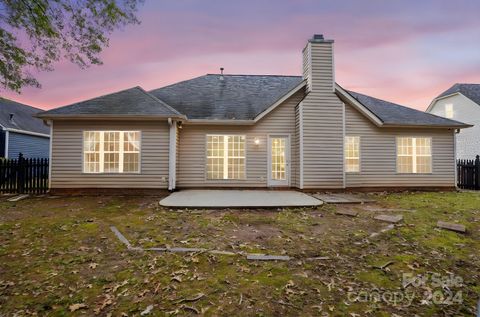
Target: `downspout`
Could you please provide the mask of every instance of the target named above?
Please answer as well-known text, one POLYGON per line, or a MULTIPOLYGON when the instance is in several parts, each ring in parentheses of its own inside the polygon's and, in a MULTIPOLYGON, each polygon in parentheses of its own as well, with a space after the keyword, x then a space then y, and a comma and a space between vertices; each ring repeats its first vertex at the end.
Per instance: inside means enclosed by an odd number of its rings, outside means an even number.
MULTIPOLYGON (((345 162, 345 147, 346 127, 346 114, 345 103, 342 103, 343 107, 342 108, 342 135, 343 133, 342 142, 342 163, 343 189, 347 188, 346 187, 346 181, 345 162)), ((359 158, 360 160, 361 163, 361 158, 359 158)))
POLYGON ((5 144, 4 157, 7 158, 9 157, 9 131, 7 130, 5 130, 5 144))
POLYGON ((458 181, 457 161, 457 134, 460 133, 460 129, 454 129, 453 135, 454 149, 454 187, 458 189, 457 187, 458 181))
POLYGON ((168 186, 168 190, 171 191, 175 190, 176 186, 176 158, 177 146, 176 142, 177 136, 177 122, 171 119, 173 118, 168 118, 169 130, 169 167, 168 186))
POLYGON ((299 165, 300 173, 299 178, 300 176, 299 183, 299 188, 303 190, 304 184, 304 152, 303 154, 304 149, 304 145, 303 143, 304 139, 304 135, 303 112, 303 102, 300 102, 298 112, 299 110, 299 165))
POLYGON ((47 123, 50 127, 49 149, 48 174, 48 185, 49 191, 51 190, 52 176, 52 162, 53 164, 52 155, 52 151, 53 145, 52 147, 53 141, 53 122, 52 120, 48 120, 47 123))

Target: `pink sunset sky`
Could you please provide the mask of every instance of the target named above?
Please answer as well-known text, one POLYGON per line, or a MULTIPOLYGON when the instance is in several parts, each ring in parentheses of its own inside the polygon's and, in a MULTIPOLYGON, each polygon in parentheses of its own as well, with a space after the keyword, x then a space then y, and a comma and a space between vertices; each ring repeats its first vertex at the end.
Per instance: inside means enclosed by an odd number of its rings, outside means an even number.
POLYGON ((353 0, 349 1, 277 0, 234 1, 216 0, 189 0, 161 1, 147 0, 138 13, 142 25, 133 25, 117 31, 111 36, 110 45, 102 54, 104 65, 83 70, 66 62, 56 63, 54 71, 36 74, 43 88, 25 88, 20 95, 12 92, 0 91, 4 97, 44 109, 49 109, 138 85, 148 90, 209 73, 218 73, 221 66, 227 74, 276 74, 301 75, 301 51, 307 40, 315 33, 324 34, 326 38, 335 40, 336 81, 345 88, 419 109, 424 110, 432 99, 456 82, 480 83, 480 1, 413 1, 353 0))

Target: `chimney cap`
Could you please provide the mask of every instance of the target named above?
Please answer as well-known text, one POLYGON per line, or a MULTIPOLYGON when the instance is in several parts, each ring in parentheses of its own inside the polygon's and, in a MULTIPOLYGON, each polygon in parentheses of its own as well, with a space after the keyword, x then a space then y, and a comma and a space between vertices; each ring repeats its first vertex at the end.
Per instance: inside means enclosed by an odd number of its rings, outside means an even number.
POLYGON ((323 34, 314 34, 312 38, 312 39, 309 40, 309 42, 316 43, 332 43, 335 41, 331 40, 327 40, 325 39, 323 34))

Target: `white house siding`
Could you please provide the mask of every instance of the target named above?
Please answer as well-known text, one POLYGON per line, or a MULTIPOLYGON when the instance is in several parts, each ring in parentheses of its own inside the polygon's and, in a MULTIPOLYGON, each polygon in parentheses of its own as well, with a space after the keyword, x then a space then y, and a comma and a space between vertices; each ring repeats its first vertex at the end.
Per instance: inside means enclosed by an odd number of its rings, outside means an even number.
POLYGON ((325 41, 325 43, 308 43, 304 53, 304 58, 310 59, 304 62, 304 75, 311 76, 308 80, 312 89, 302 102, 303 112, 303 185, 303 189, 328 188, 343 188, 343 104, 334 92, 333 44, 325 41))
POLYGON ((401 128, 379 128, 351 106, 346 104, 346 135, 360 136, 360 173, 346 173, 346 187, 455 187, 454 131, 447 129, 423 129, 401 128), (397 174, 396 169, 396 140, 398 136, 432 137, 432 174, 397 174))
POLYGON ((291 150, 291 185, 297 184, 296 180, 298 161, 298 157, 295 153, 296 144, 295 113, 295 108, 304 95, 304 91, 299 91, 264 117, 253 126, 225 125, 198 125, 184 124, 179 131, 179 151, 177 171, 177 188, 196 187, 266 187, 268 178, 268 134, 290 134, 291 150), (246 178, 242 180, 206 180, 206 134, 237 134, 246 136, 246 178), (255 137, 261 141, 259 145, 254 144, 255 137))
POLYGON ((164 189, 168 187, 169 138, 169 128, 166 121, 93 121, 64 121, 56 120, 53 125, 51 183, 52 188, 141 188, 155 188, 164 189), (83 134, 84 130, 126 130, 141 131, 141 172, 137 174, 130 173, 118 174, 86 174, 82 172, 82 160, 83 134))
POLYGON ((456 135, 457 141, 457 158, 462 159, 473 159, 476 155, 480 155, 480 106, 468 98, 460 94, 456 94, 449 97, 440 99, 434 103, 429 112, 433 114, 445 117, 445 104, 453 104, 453 119, 462 122, 474 125, 474 127, 460 130, 462 131, 456 135))

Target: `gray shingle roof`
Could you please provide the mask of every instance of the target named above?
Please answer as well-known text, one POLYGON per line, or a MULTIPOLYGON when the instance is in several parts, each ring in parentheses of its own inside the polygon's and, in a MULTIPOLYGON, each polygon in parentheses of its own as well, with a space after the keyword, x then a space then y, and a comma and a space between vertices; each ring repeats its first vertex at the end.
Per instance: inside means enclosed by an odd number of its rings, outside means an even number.
POLYGON ((448 126, 457 127, 466 126, 466 124, 453 120, 448 119, 428 113, 417 110, 379 99, 351 91, 346 91, 352 96, 374 114, 386 125, 428 126, 448 126))
POLYGON ((39 117, 62 116, 71 116, 85 115, 102 116, 123 116, 127 115, 150 116, 159 116, 163 117, 174 116, 181 116, 177 111, 148 93, 139 86, 80 102, 47 111, 39 114, 39 117))
POLYGON ((150 91, 153 95, 167 103, 190 119, 211 119, 224 120, 228 119, 245 120, 253 119, 302 82, 302 77, 298 76, 249 75, 223 75, 223 81, 220 74, 208 74, 192 79, 150 91))
POLYGON ((440 98, 458 92, 462 94, 476 103, 480 105, 480 84, 474 84, 456 83, 451 87, 438 96, 437 98, 440 98))
POLYGON ((0 125, 5 128, 21 130, 45 134, 50 134, 50 128, 43 123, 43 120, 33 117, 36 114, 43 110, 36 108, 23 104, 11 100, 5 99, 0 97, 0 125), (10 121, 10 114, 13 114, 13 118, 10 121))

